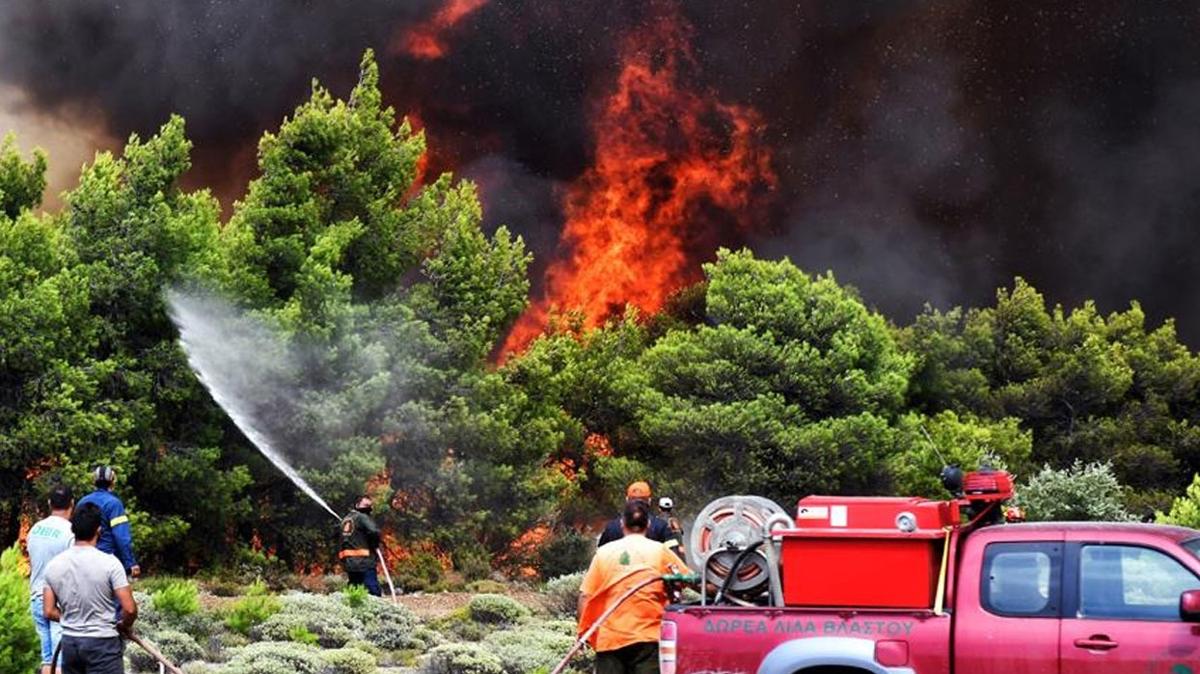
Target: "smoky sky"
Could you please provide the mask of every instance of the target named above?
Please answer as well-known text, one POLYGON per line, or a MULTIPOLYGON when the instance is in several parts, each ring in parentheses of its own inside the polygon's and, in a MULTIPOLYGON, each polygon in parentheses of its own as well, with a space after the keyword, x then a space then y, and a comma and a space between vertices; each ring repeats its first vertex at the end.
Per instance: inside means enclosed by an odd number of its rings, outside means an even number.
MULTIPOLYGON (((1188 343, 1200 345, 1200 289, 1195 282, 1200 235, 1200 8, 1191 3, 741 2, 694 0, 673 5, 689 25, 696 64, 688 84, 760 112, 779 181, 760 224, 723 242, 790 257, 811 272, 830 270, 899 323, 905 323, 928 302, 941 306, 986 304, 1018 274, 1069 307, 1091 297, 1107 312, 1141 300, 1153 323, 1175 316, 1188 343)), ((428 132, 434 170, 452 169, 480 182, 488 225, 503 223, 526 236, 542 267, 556 251, 563 188, 587 169, 596 144, 588 122, 619 69, 620 40, 668 2, 514 2, 491 0, 446 34, 447 54, 439 60, 416 59, 397 48, 406 29, 434 14, 440 2, 136 1, 112 3, 11 0, 0 6, 0 83, 18 88, 45 114, 94 115, 115 136, 151 132, 173 112, 183 114, 196 147, 189 186, 212 186, 228 207, 253 175, 255 142, 306 98, 313 77, 345 96, 364 48, 373 47, 379 57, 386 100, 402 114, 415 112, 428 132)))

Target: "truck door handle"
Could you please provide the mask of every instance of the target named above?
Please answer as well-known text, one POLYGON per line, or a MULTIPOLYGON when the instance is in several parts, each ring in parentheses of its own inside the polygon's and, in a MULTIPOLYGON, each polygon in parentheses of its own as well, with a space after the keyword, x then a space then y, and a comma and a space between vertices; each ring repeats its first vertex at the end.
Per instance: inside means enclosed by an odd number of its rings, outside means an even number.
POLYGON ((1093 635, 1088 638, 1081 638, 1074 641, 1075 646, 1082 649, 1099 650, 1110 650, 1118 647, 1118 643, 1112 640, 1106 635, 1093 635))

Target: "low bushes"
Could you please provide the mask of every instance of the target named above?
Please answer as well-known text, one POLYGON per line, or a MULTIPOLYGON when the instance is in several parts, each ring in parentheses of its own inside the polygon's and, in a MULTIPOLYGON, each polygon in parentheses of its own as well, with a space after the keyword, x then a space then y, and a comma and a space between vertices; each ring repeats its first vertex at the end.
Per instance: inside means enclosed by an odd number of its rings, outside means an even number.
POLYGON ((257 581, 249 589, 246 596, 236 602, 225 619, 225 624, 229 629, 242 635, 248 635, 252 629, 262 623, 281 610, 282 606, 279 600, 270 594, 263 582, 257 581))
MULTIPOLYGON (((200 660, 206 656, 204 650, 192 636, 180 631, 168 629, 162 629, 147 635, 147 639, 162 652, 167 659, 176 664, 200 660)), ((140 648, 127 649, 131 667, 135 670, 141 672, 158 672, 158 663, 154 658, 140 648)))
POLYGON ((220 674, 319 674, 325 666, 320 650, 312 646, 294 643, 260 642, 250 644, 237 650, 229 662, 220 670, 220 674))
POLYGON ((362 627, 361 623, 351 617, 334 613, 311 612, 288 610, 285 606, 284 610, 272 616, 251 631, 251 636, 257 640, 270 641, 285 641, 304 638, 300 635, 308 634, 316 638, 316 643, 325 648, 334 648, 343 646, 348 642, 356 638, 362 627))
POLYGON ((321 656, 325 664, 321 674, 371 674, 376 671, 376 661, 374 656, 362 650, 354 648, 343 648, 323 651, 321 656))
POLYGON ((552 612, 559 615, 576 617, 578 610, 578 599, 584 572, 578 572, 558 577, 552 579, 545 584, 544 591, 547 607, 552 612))
POLYGON ((501 660, 507 674, 522 674, 542 670, 549 671, 566 653, 572 646, 575 640, 572 636, 555 631, 542 629, 536 624, 514 630, 497 632, 488 635, 482 643, 501 660))
POLYGON ((504 665, 500 658, 483 645, 471 643, 453 643, 439 646, 430 651, 422 669, 423 674, 507 674, 504 665))
POLYGON ((513 624, 522 618, 530 615, 530 610, 519 602, 507 596, 495 594, 482 594, 472 597, 467 607, 470 617, 477 622, 485 624, 513 624))

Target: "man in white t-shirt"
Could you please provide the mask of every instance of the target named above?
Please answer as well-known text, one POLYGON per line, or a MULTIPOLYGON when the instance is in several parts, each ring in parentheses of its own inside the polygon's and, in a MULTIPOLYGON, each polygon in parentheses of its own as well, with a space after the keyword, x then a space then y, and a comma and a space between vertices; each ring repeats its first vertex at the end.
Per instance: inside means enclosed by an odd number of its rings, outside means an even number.
POLYGON ((61 636, 61 628, 59 623, 46 619, 43 609, 44 576, 47 567, 52 559, 70 547, 74 540, 69 519, 75 501, 68 485, 56 484, 49 493, 50 516, 37 522, 31 527, 27 539, 27 547, 30 559, 31 575, 30 581, 31 595, 30 601, 31 611, 41 642, 42 664, 42 674, 49 674, 50 665, 61 636))
POLYGON ((43 597, 46 618, 60 621, 62 626, 62 674, 124 674, 123 657, 124 645, 120 635, 128 633, 137 617, 137 608, 124 568, 116 557, 99 551, 96 546, 100 536, 102 512, 95 504, 85 504, 77 508, 70 519, 75 539, 74 545, 51 560, 46 570, 43 597), (114 620, 118 604, 122 610, 119 621, 114 620))

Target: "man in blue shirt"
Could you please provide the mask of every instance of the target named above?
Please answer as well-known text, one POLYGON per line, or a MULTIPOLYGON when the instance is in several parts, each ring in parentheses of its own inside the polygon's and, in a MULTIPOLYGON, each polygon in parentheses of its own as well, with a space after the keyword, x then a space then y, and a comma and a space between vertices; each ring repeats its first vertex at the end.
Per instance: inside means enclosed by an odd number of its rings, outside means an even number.
POLYGON ((130 523, 122 502, 111 490, 116 478, 115 470, 108 466, 98 466, 93 473, 95 490, 77 502, 77 508, 92 502, 100 509, 102 516, 102 524, 97 549, 117 557, 129 576, 135 578, 140 576, 140 568, 134 555, 130 523))

